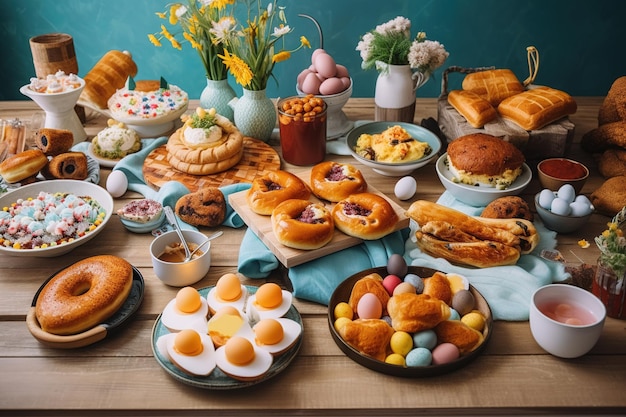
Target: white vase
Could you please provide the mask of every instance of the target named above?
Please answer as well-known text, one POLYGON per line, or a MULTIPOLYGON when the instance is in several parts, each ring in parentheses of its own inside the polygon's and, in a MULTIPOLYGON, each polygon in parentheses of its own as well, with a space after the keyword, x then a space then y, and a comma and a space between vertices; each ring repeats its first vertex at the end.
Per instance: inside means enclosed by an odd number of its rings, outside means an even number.
POLYGON ((379 74, 376 82, 375 97, 375 121, 399 121, 412 123, 414 118, 416 91, 429 80, 429 76, 417 71, 413 71, 409 65, 393 65, 377 62, 377 67, 379 74))

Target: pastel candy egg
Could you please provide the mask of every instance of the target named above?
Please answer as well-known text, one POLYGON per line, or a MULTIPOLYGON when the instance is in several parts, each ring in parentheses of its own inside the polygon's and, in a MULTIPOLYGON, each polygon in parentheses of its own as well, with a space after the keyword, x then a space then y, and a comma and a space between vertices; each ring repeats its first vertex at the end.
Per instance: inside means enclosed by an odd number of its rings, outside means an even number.
POLYGON ((377 296, 371 293, 365 293, 359 300, 357 304, 357 313, 359 318, 366 319, 379 319, 382 314, 382 305, 380 301, 377 296))
POLYGON ((391 274, 386 276, 383 280, 383 285, 387 291, 389 295, 393 294, 395 289, 398 285, 402 283, 402 281, 398 276, 391 274))
POLYGON ((431 329, 415 332, 413 338, 413 342, 415 347, 421 347, 426 349, 431 350, 437 345, 437 337, 435 331, 431 329))
POLYGON ((478 331, 482 332, 486 323, 485 317, 481 313, 477 311, 473 311, 461 317, 461 321, 468 326, 478 331))
POLYGON ((409 293, 416 294, 416 288, 411 284, 407 282, 402 282, 396 286, 393 291, 392 295, 396 295, 404 293, 409 293))
POLYGON ((408 266, 405 260, 401 255, 397 254, 392 254, 388 259, 387 266, 387 270, 388 274, 393 275, 400 277, 405 277, 408 272, 408 266))
POLYGON ((396 331, 392 336, 390 342, 390 347, 393 352, 405 356, 412 350, 413 346, 413 339, 411 335, 405 332, 401 331, 396 331))
POLYGON ((423 278, 421 278, 415 274, 410 273, 405 275, 404 282, 410 283, 411 285, 415 287, 415 290, 417 294, 419 294, 423 292, 424 288, 424 283, 422 279, 423 278))
POLYGON ((442 343, 433 349, 432 354, 432 363, 436 365, 448 363, 453 361, 459 358, 460 354, 459 349, 454 345, 450 343, 442 343))
POLYGON ((406 357, 406 366, 411 367, 427 366, 431 365, 433 357, 431 351, 425 348, 421 347, 417 347, 409 352, 406 357))
POLYGON ((474 309, 475 302, 475 298, 471 292, 467 290, 461 290, 454 294, 452 301, 452 307, 462 316, 470 312, 474 309))

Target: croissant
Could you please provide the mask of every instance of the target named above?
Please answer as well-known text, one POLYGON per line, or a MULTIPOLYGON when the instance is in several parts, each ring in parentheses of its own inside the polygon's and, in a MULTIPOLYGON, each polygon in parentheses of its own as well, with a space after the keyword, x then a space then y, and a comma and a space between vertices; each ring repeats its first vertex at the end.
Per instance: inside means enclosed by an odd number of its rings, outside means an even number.
POLYGON ((385 360, 391 337, 395 330, 385 321, 381 319, 358 319, 353 321, 350 321, 338 329, 340 336, 350 345, 363 354, 370 356, 381 361, 385 360))
POLYGON ((443 301, 432 297, 426 294, 403 293, 392 296, 387 305, 387 310, 392 322, 392 327, 397 331, 403 331, 411 333, 434 328, 439 323, 449 318, 451 313, 450 307, 443 301))

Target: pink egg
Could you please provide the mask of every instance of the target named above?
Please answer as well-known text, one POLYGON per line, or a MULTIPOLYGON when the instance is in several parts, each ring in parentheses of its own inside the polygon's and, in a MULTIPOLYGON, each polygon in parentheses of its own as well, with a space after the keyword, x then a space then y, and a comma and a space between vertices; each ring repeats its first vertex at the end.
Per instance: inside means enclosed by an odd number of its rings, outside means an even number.
POLYGON ((324 54, 327 52, 323 49, 319 48, 313 51, 311 57, 311 63, 314 64, 315 62, 315 58, 320 54, 324 54))
POLYGON ((319 89, 321 82, 315 73, 309 72, 304 78, 301 85, 301 91, 307 94, 315 94, 315 95, 319 94, 319 89))
POLYGON ((395 275, 390 274, 386 276, 383 280, 383 286, 391 296, 393 294, 394 290, 398 285, 402 283, 402 279, 395 275))
POLYGON ((326 79, 322 82, 319 88, 320 94, 325 95, 331 95, 340 93, 344 90, 344 86, 340 78, 334 77, 326 79))
POLYGON ((341 77, 342 84, 344 85, 344 90, 348 89, 351 85, 351 81, 350 78, 346 77, 341 77))
POLYGON ((349 78, 349 73, 347 69, 344 65, 338 64, 336 66, 337 73, 336 74, 337 77, 342 78, 344 77, 349 78))
POLYGON ((380 319, 382 315, 382 305, 380 301, 377 296, 371 293, 365 293, 359 300, 357 304, 357 313, 360 319, 380 319))
POLYGON ((433 349, 432 354, 432 363, 436 365, 439 364, 443 364, 451 362, 457 359, 460 355, 459 349, 451 343, 441 343, 433 349))
POLYGON ((308 69, 305 69, 298 74, 297 79, 297 86, 301 91, 302 87, 302 84, 307 74, 313 72, 308 69))
POLYGON ((317 72, 326 78, 330 78, 335 76, 337 71, 336 64, 335 60, 329 55, 325 53, 319 53, 314 60, 314 65, 317 72))

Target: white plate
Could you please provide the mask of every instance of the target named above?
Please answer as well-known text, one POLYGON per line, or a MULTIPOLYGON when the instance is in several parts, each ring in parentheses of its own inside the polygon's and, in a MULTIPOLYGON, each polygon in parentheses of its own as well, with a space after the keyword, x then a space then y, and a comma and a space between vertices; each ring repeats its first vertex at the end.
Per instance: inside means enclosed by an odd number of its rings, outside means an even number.
POLYGON ((24 199, 37 196, 39 192, 57 193, 55 192, 70 193, 79 196, 89 196, 95 199, 105 210, 106 214, 101 224, 92 231, 80 237, 69 243, 37 249, 15 249, 8 247, 0 246, 0 254, 23 257, 55 257, 69 252, 94 238, 105 228, 113 213, 114 204, 111 196, 104 188, 86 181, 68 180, 50 180, 39 182, 24 186, 9 192, 0 197, 0 207, 7 207, 19 199, 24 199))
POLYGON ((506 196, 519 195, 527 186, 531 180, 532 176, 532 172, 525 162, 522 166, 522 173, 513 183, 510 187, 502 190, 496 188, 485 186, 476 186, 454 182, 455 177, 446 165, 447 153, 444 153, 437 161, 436 166, 436 170, 440 180, 448 192, 449 192, 459 201, 475 207, 481 207, 485 206, 495 199, 506 196))
POLYGON ((89 156, 98 162, 100 166, 109 168, 113 168, 122 158, 116 159, 111 159, 102 157, 96 154, 94 150, 94 146, 93 143, 89 143, 87 151, 88 155, 89 156))

